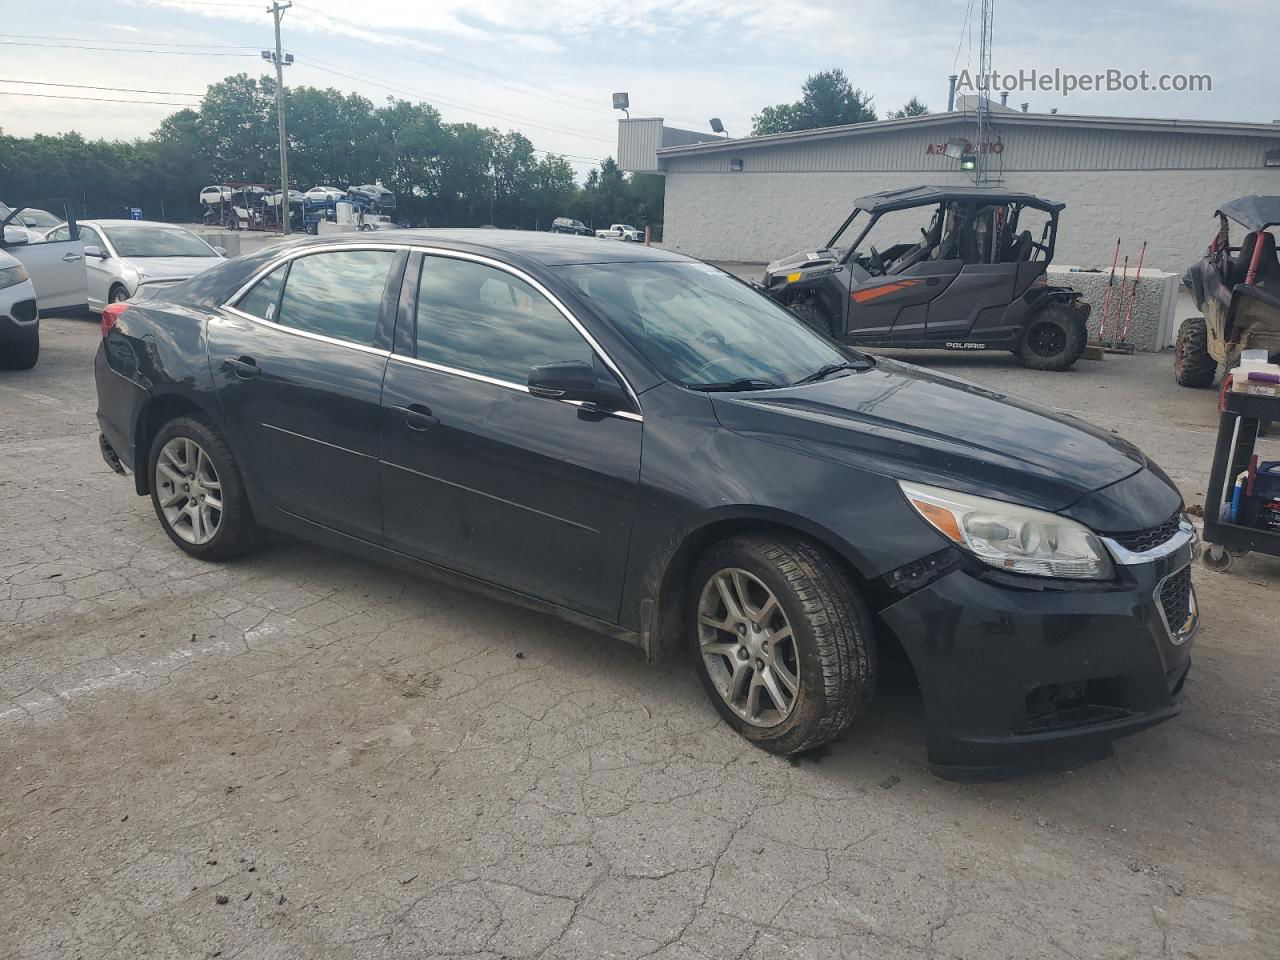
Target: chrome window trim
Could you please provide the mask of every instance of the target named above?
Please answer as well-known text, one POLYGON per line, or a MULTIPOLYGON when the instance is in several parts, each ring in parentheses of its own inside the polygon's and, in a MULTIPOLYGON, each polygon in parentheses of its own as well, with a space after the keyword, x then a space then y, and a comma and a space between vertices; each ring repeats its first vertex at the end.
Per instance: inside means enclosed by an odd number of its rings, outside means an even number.
POLYGON ((385 358, 390 356, 390 351, 383 349, 365 345, 287 326, 252 315, 228 304, 223 304, 221 309, 235 316, 276 331, 282 332, 332 345, 344 347, 385 358))
MULTIPOLYGON (((394 353, 389 356, 392 361, 423 368, 512 390, 532 396, 526 385, 414 358, 394 353)), ((601 414, 642 423, 644 419, 642 415, 627 411, 611 411, 599 410, 601 414)), ((552 398, 538 398, 579 407, 587 406, 582 401, 564 400, 556 400, 552 398)))
POLYGON ((371 250, 405 251, 470 261, 489 266, 522 280, 543 295, 574 328, 624 386, 637 411, 611 411, 610 415, 643 421, 643 411, 636 392, 615 362, 564 303, 535 278, 518 268, 488 256, 433 246, 404 243, 379 243, 367 241, 288 249, 262 266, 245 281, 221 306, 239 317, 327 342, 423 364, 430 368, 504 386, 513 387, 527 392, 526 386, 393 353, 287 327, 277 322, 253 316, 234 306, 261 278, 286 263, 304 256, 326 253, 371 250))
POLYGON ((1194 545, 1198 539, 1195 527, 1185 518, 1180 521, 1178 530, 1165 542, 1145 551, 1137 552, 1128 549, 1113 539, 1105 536, 1100 537, 1116 563, 1127 566, 1144 564, 1159 560, 1184 548, 1190 546, 1194 553, 1194 545))

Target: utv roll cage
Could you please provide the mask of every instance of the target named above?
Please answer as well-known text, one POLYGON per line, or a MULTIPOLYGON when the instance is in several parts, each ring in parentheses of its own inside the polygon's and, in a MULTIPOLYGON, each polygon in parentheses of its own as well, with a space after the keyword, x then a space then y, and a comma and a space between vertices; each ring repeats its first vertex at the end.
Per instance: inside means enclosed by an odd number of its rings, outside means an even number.
POLYGON ((922 237, 918 243, 897 245, 882 255, 872 246, 867 253, 871 274, 889 275, 901 273, 922 260, 962 259, 967 263, 1002 263, 1032 260, 1039 252, 1046 263, 1053 259, 1059 213, 1066 207, 1030 194, 975 187, 919 186, 892 190, 857 198, 854 210, 826 244, 832 250, 863 211, 870 217, 839 260, 844 265, 859 256, 859 247, 883 215, 900 210, 931 206, 939 207, 929 227, 921 230, 922 237), (1019 217, 1025 208, 1036 209, 1048 215, 1039 241, 1028 230, 1018 231, 1019 217))
POLYGON ((1260 270, 1265 273, 1274 272, 1268 269, 1277 260, 1275 237, 1265 233, 1270 227, 1280 226, 1280 197, 1251 195, 1239 198, 1224 205, 1214 213, 1219 219, 1219 228, 1210 244, 1209 255, 1216 263, 1224 280, 1230 287, 1239 282, 1249 287, 1255 286, 1260 270), (1229 243, 1229 220, 1240 224, 1247 232, 1240 247, 1231 247, 1229 243))

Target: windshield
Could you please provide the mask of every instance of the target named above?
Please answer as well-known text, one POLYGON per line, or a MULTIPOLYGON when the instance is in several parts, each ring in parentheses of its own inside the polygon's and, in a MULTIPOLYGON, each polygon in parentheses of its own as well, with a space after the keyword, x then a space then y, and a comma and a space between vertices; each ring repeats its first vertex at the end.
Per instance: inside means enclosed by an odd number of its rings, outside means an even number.
POLYGON ((216 251, 194 234, 179 228, 138 225, 109 226, 102 229, 121 258, 173 257, 218 257, 216 251))
POLYGON ((602 313, 608 317, 641 355, 666 379, 692 388, 744 382, 743 389, 789 385, 829 365, 847 362, 848 357, 833 344, 805 326, 789 312, 736 279, 709 265, 692 262, 628 262, 605 264, 584 264, 561 267, 562 275, 602 313))

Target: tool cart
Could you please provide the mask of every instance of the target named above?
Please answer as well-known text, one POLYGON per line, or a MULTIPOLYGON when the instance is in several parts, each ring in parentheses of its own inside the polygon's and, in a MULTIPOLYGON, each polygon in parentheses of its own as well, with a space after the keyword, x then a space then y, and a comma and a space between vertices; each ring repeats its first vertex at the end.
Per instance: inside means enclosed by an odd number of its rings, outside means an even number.
POLYGON ((1234 557, 1253 551, 1280 557, 1280 463, 1259 464, 1255 449, 1260 423, 1280 419, 1280 397, 1232 391, 1228 389, 1221 396, 1219 428, 1205 505, 1203 532, 1205 547, 1202 557, 1206 566, 1221 571, 1228 569, 1234 557))

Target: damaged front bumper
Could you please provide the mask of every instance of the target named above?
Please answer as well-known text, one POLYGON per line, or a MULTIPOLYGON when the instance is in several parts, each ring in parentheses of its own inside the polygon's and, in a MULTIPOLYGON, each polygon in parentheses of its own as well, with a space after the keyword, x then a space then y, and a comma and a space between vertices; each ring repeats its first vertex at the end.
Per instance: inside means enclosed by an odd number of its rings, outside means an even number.
POLYGON ((882 620, 901 642, 912 662, 923 693, 928 726, 928 755, 932 771, 945 778, 967 780, 999 779, 1036 769, 1061 769, 1110 755, 1112 742, 1179 714, 1182 688, 1190 666, 1190 646, 1199 621, 1190 567, 1195 551, 1195 534, 1187 523, 1168 542, 1145 553, 1131 553, 1111 543, 1118 579, 1107 583, 1067 583, 1005 574, 962 562, 880 612, 882 620))

